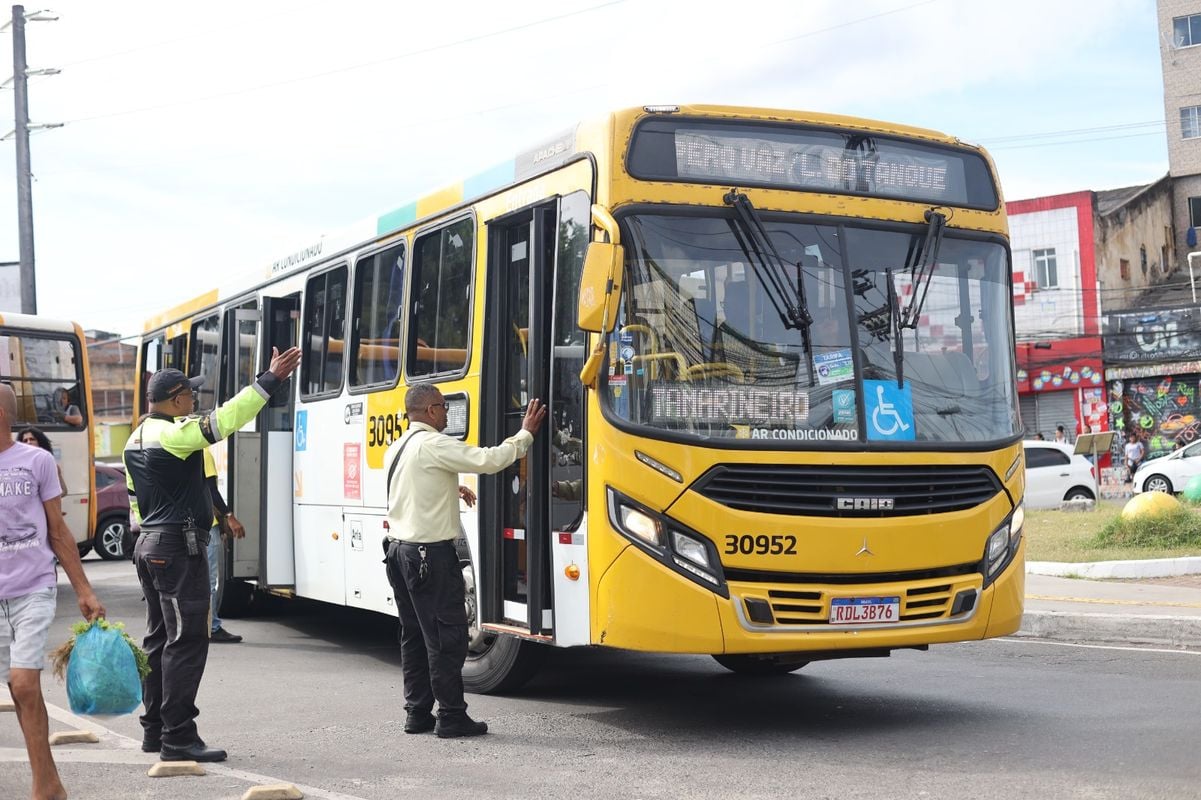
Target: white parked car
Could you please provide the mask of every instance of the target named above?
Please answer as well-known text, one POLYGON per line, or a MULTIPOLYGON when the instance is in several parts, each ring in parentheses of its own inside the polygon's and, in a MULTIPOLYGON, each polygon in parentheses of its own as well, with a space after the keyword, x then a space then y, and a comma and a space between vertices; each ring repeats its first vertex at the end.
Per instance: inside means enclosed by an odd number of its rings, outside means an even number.
POLYGON ((1133 481, 1133 491, 1137 493, 1148 491, 1157 491, 1173 493, 1182 491, 1191 478, 1201 473, 1201 441, 1197 441, 1166 456, 1145 461, 1136 469, 1133 481))
POLYGON ((1048 441, 1028 440, 1023 442, 1026 466, 1026 487, 1025 504, 1027 508, 1057 508, 1064 500, 1095 499, 1095 481, 1091 462, 1084 455, 1073 455, 1073 446, 1048 441))

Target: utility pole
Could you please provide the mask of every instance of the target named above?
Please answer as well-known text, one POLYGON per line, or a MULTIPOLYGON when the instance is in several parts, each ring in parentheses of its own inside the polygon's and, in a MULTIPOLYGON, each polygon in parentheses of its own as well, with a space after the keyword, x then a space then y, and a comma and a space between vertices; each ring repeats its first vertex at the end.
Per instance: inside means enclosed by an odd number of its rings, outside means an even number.
POLYGON ((12 8, 13 49, 13 75, 15 114, 15 130, 19 240, 19 277, 21 289, 21 312, 27 314, 37 314, 35 273, 30 151, 29 147, 28 82, 25 41, 25 15, 23 6, 15 4, 12 8))
POLYGON ((13 58, 14 72, 11 80, 14 88, 15 128, 11 135, 15 137, 19 238, 19 276, 21 299, 21 313, 37 314, 31 181, 32 177, 30 158, 29 133, 31 129, 45 129, 61 127, 62 123, 30 125, 28 111, 28 78, 32 75, 54 75, 60 73, 58 69, 29 70, 27 66, 25 40, 25 21, 53 21, 59 18, 46 11, 38 11, 26 14, 23 6, 15 4, 12 8, 12 20, 0 27, 0 32, 11 25, 13 30, 13 58))

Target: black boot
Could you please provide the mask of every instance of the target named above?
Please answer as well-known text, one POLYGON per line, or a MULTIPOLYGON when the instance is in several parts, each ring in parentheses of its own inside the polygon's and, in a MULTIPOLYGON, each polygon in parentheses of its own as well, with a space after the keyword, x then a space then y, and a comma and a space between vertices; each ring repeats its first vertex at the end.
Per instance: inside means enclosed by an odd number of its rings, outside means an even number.
POLYGON ((404 732, 407 734, 418 734, 434 730, 436 725, 436 721, 434 716, 429 710, 413 709, 407 712, 406 720, 404 726, 404 732))
POLYGON ((474 721, 464 711, 453 714, 440 714, 435 727, 435 735, 440 738, 454 738, 483 735, 487 733, 488 727, 486 723, 474 721))
POLYGON ((216 748, 209 748, 203 742, 199 740, 188 745, 178 746, 163 744, 160 753, 160 761, 180 761, 217 762, 226 760, 226 751, 216 748))

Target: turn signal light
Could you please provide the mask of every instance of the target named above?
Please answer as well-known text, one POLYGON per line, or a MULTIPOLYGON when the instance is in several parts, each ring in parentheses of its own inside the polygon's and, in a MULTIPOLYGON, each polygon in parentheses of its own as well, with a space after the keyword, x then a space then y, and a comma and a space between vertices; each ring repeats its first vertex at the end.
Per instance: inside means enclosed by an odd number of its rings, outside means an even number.
POLYGON ((564 574, 570 580, 575 581, 579 579, 581 574, 581 570, 577 564, 571 563, 565 567, 564 574))

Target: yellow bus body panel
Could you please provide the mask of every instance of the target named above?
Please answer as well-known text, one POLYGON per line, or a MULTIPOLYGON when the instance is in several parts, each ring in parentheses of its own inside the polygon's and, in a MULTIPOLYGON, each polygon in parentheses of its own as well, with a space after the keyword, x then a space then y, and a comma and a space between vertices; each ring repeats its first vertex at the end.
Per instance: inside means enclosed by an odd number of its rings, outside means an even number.
POLYGON ((722 598, 654 562, 634 546, 625 548, 598 581, 599 602, 592 617, 594 641, 599 644, 635 650, 686 653, 719 653, 723 651, 722 623, 719 608, 722 598))

